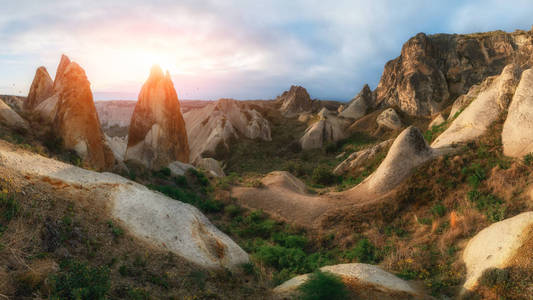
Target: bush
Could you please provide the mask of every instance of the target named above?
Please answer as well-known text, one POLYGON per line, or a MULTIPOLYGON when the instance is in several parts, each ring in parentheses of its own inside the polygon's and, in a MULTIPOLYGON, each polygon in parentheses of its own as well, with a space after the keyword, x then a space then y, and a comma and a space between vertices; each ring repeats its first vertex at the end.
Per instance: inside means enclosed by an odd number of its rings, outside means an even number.
POLYGON ((223 206, 221 202, 212 199, 208 196, 201 196, 192 191, 168 185, 148 185, 149 188, 160 192, 174 199, 193 205, 197 207, 201 210, 205 212, 218 212, 222 210, 223 206))
POLYGON ((525 165, 526 164, 527 166, 531 166, 533 163, 533 153, 529 153, 525 155, 523 159, 525 165))
POLYGON ((363 263, 376 264, 379 260, 379 256, 378 258, 377 250, 373 244, 367 239, 363 238, 363 239, 359 240, 355 247, 351 250, 347 252, 345 256, 350 260, 357 259, 358 262, 363 263))
POLYGON ((258 250, 255 254, 256 257, 263 262, 277 269, 277 270, 288 269, 294 273, 304 273, 309 271, 306 266, 306 262, 307 254, 303 250, 295 248, 287 248, 282 246, 274 245, 266 245, 258 248, 258 250))
POLYGON ((186 173, 190 174, 194 177, 199 185, 205 187, 209 186, 209 181, 205 174, 202 172, 194 168, 191 168, 187 170, 186 173))
POLYGON ((317 184, 326 185, 330 185, 335 183, 339 181, 339 177, 333 174, 330 169, 324 166, 319 166, 313 170, 312 177, 312 181, 317 184))
POLYGON ((109 270, 106 266, 98 267, 93 267, 89 266, 85 263, 72 260, 61 262, 59 274, 51 276, 52 289, 51 290, 52 298, 67 299, 105 299, 106 294, 110 288, 110 281, 109 270))
POLYGON ((481 285, 489 287, 493 287, 497 285, 504 285, 508 283, 510 278, 510 276, 509 271, 505 269, 491 268, 484 271, 480 279, 480 281, 481 285))
POLYGON ((306 247, 308 243, 308 239, 306 237, 299 235, 292 235, 285 233, 282 232, 274 234, 273 239, 275 242, 285 247, 292 248, 302 248, 302 249, 306 247))
POLYGON ((444 216, 446 212, 446 208, 440 203, 438 203, 433 206, 432 206, 431 210, 433 215, 437 217, 442 217, 444 216))
POLYGON ((472 190, 467 194, 470 201, 474 203, 475 207, 480 211, 484 213, 491 222, 495 222, 503 220, 505 217, 506 210, 501 199, 489 193, 485 194, 480 192, 476 190, 472 190))
POLYGON ((470 186, 475 189, 478 188, 481 182, 486 179, 486 173, 485 169, 479 164, 475 163, 470 166, 462 169, 462 173, 467 176, 467 181, 470 186))
POLYGON ((12 196, 5 192, 0 192, 0 210, 2 219, 4 222, 8 222, 18 215, 21 209, 19 204, 16 199, 12 196))
POLYGON ((325 299, 334 300, 349 299, 349 292, 348 290, 339 277, 333 274, 324 272, 317 270, 309 276, 309 279, 303 284, 299 288, 301 295, 301 299, 306 300, 318 300, 325 299))

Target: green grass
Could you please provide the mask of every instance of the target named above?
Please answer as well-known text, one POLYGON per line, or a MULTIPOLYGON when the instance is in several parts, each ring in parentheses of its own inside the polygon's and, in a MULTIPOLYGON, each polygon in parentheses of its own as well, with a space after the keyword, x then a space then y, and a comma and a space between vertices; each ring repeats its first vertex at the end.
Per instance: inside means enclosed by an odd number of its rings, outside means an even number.
POLYGON ((106 295, 110 288, 110 272, 108 268, 104 266, 100 267, 93 267, 84 262, 73 260, 68 260, 60 263, 60 270, 58 274, 51 276, 51 299, 106 299, 106 295))
POLYGON ((305 300, 320 300, 324 299, 335 300, 340 300, 349 299, 349 292, 339 276, 318 270, 311 274, 306 282, 299 287, 300 299, 305 300))
POLYGON ((442 123, 443 124, 433 126, 429 129, 423 134, 425 139, 428 143, 431 143, 434 139, 448 128, 449 123, 450 122, 446 121, 442 123))

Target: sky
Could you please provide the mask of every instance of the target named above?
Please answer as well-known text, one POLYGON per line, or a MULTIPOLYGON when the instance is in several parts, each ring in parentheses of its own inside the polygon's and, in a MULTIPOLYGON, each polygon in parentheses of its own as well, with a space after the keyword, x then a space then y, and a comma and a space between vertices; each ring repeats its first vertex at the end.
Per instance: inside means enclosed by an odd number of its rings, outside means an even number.
POLYGON ((465 33, 498 30, 513 31, 517 29, 529 30, 533 24, 533 1, 527 0, 462 0, 411 0, 336 1, 294 0, 163 0, 159 1, 121 0, 46 0, 0 0, 0 94, 27 95, 36 68, 44 65, 53 79, 61 54, 65 54, 85 68, 96 100, 123 99, 135 100, 154 63, 170 72, 180 99, 196 99, 213 100, 221 98, 250 99, 272 99, 293 85, 303 85, 313 98, 348 101, 367 83, 373 89, 377 86, 385 63, 399 55, 402 44, 417 33, 465 33))

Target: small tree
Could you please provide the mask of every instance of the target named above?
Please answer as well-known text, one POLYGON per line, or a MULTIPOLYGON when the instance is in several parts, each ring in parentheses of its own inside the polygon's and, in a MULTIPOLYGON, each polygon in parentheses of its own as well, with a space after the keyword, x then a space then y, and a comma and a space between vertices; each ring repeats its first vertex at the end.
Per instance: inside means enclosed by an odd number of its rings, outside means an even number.
POLYGON ((317 270, 310 275, 308 281, 301 285, 299 289, 301 295, 300 299, 305 300, 322 300, 320 299, 338 300, 349 299, 349 292, 348 290, 339 277, 333 274, 320 271, 321 270, 317 270))

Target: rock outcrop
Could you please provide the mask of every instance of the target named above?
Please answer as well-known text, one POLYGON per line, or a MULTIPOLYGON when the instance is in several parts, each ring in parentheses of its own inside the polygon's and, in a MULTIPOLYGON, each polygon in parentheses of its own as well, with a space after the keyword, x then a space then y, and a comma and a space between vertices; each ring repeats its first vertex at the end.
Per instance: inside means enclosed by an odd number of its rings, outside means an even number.
POLYGON ((428 127, 428 129, 432 129, 430 128, 441 125, 446 122, 446 120, 440 112, 429 124, 428 127))
POLYGON ((400 56, 386 64, 380 81, 376 91, 376 102, 380 107, 397 106, 403 111, 411 115, 431 115, 440 111, 449 100, 466 93, 472 86, 481 82, 487 77, 500 74, 505 66, 515 60, 522 64, 531 63, 531 51, 533 51, 533 32, 519 31, 508 33, 501 31, 483 33, 459 35, 439 34, 427 36, 421 32, 404 44, 400 56))
POLYGON ((380 127, 385 128, 392 130, 399 130, 401 129, 403 125, 401 119, 393 108, 389 108, 384 111, 377 117, 376 121, 380 127))
MULTIPOLYGON (((357 299, 394 299, 398 297, 402 299, 414 297, 417 299, 430 299, 416 291, 409 283, 384 270, 377 266, 359 263, 349 263, 322 267, 320 270, 324 272, 328 272, 336 275, 340 277, 348 287, 357 285, 358 289, 362 287, 369 292, 368 298, 361 298, 357 297, 357 299)), ((308 280, 310 274, 305 274, 293 278, 274 288, 273 292, 278 298, 287 297, 292 297, 297 296, 298 288, 308 280)))
POLYGON ((532 238, 533 232, 533 212, 526 212, 493 224, 481 231, 469 241, 463 253, 463 259, 466 265, 467 270, 466 281, 463 286, 467 290, 471 290, 476 287, 479 279, 485 270, 492 268, 505 268, 510 266, 511 259, 517 255, 525 255, 532 259, 533 253, 517 253, 517 251, 528 238, 532 238))
POLYGON ((258 139, 265 141, 271 141, 271 134, 270 123, 256 110, 246 103, 230 99, 220 99, 219 101, 207 105, 200 109, 192 110, 184 114, 190 148, 190 161, 194 163, 201 158, 215 155, 218 147, 228 150, 230 147, 230 140, 239 138, 258 139))
POLYGON ((318 113, 318 120, 310 125, 306 130, 303 136, 300 140, 300 144, 303 150, 320 148, 330 142, 335 142, 347 137, 346 128, 349 124, 347 120, 337 117, 334 112, 331 112, 324 108, 318 113))
POLYGON ((333 173, 337 175, 342 175, 356 170, 362 167, 364 163, 369 161, 376 157, 376 155, 387 148, 393 143, 394 139, 390 139, 385 141, 361 150, 351 154, 334 169, 333 173))
POLYGON ((383 194, 390 191, 412 174, 413 170, 420 165, 428 161, 438 155, 432 148, 428 146, 420 130, 415 127, 411 126, 403 131, 394 141, 388 152, 386 157, 377 169, 359 185, 355 187, 350 191, 357 189, 364 188, 371 194, 383 194))
POLYGON ((52 80, 45 67, 42 66, 37 69, 27 98, 23 106, 24 110, 32 110, 43 101, 51 97, 54 93, 54 84, 52 80))
POLYGON ((505 67, 500 76, 491 76, 484 81, 479 88, 479 93, 474 101, 473 101, 464 109, 444 132, 439 136, 435 140, 432 144, 433 148, 447 147, 453 144, 468 142, 482 135, 507 107, 508 102, 516 87, 520 73, 516 66, 512 64, 505 67))
MULTIPOLYGON (((96 111, 89 82, 84 70, 75 62, 71 62, 69 58, 63 55, 57 70, 53 88, 54 94, 47 99, 34 102, 35 106, 30 112, 40 117, 40 121, 50 127, 49 131, 60 137, 64 148, 73 150, 90 166, 98 170, 104 170, 111 169, 116 163, 112 152, 106 144, 105 140, 96 111)), ((41 98, 42 94, 35 92, 35 101, 41 98)))
POLYGON ((218 161, 212 158, 202 158, 197 161, 197 167, 206 171, 212 176, 215 177, 223 177, 226 175, 225 174, 222 167, 218 161))
POLYGON ((502 134, 503 153, 507 156, 516 157, 520 158, 527 154, 533 152, 533 69, 528 69, 522 73, 521 79, 513 98, 503 127, 502 134))
POLYGON ((29 123, 25 120, 1 99, 0 100, 0 123, 12 129, 25 131, 29 129, 29 123))
POLYGON ((190 169, 194 169, 194 167, 193 165, 177 161, 176 161, 169 164, 168 167, 170 169, 171 175, 175 177, 178 176, 182 176, 190 169))
POLYGON ((360 119, 362 117, 366 114, 369 108, 371 108, 374 103, 372 92, 367 84, 365 85, 358 95, 350 101, 346 107, 339 114, 340 117, 348 118, 354 120, 360 119))
POLYGON ((165 75, 159 66, 153 66, 149 77, 141 89, 132 117, 129 129, 127 150, 125 156, 125 160, 140 164, 150 169, 159 169, 165 167, 173 161, 189 162, 189 145, 184 120, 180 110, 180 104, 172 81, 168 72, 165 75))
POLYGON ((0 141, 0 173, 8 172, 22 178, 29 184, 40 183, 33 186, 49 185, 47 192, 49 197, 65 197, 65 195, 75 195, 74 201, 81 199, 90 199, 86 208, 92 214, 106 214, 124 227, 126 233, 155 247, 178 254, 187 260, 204 268, 237 270, 240 265, 249 261, 248 255, 232 240, 218 229, 195 207, 169 198, 142 185, 111 173, 99 173, 76 167, 29 152, 18 150, 0 141))
POLYGON ((276 101, 280 104, 280 110, 286 117, 291 117, 303 112, 307 112, 312 110, 313 104, 309 95, 305 88, 298 86, 291 86, 289 91, 284 91, 282 95, 277 97, 276 101))

